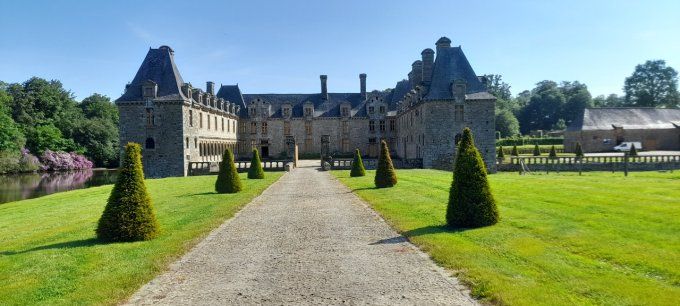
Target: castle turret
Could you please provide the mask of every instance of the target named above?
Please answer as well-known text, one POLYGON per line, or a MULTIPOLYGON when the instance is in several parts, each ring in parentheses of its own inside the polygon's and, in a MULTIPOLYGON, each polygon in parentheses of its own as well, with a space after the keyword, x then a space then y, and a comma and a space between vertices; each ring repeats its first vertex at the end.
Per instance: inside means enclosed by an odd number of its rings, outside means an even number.
POLYGON ((211 81, 207 81, 209 82, 206 82, 206 92, 210 94, 211 95, 215 95, 215 93, 214 89, 215 83, 211 81))
POLYGON ((422 83, 422 62, 421 60, 417 60, 412 63, 412 68, 411 73, 410 71, 408 75, 410 86, 411 84, 411 88, 414 88, 422 83))
POLYGON ((364 73, 362 73, 359 75, 360 79, 360 93, 361 95, 365 100, 366 96, 366 79, 367 75, 364 73))
POLYGON ((321 93, 322 99, 327 100, 328 100, 327 80, 327 75, 320 75, 321 87, 321 93))
POLYGON ((445 37, 441 37, 436 43, 436 48, 438 53, 441 49, 447 48, 450 48, 451 44, 451 40, 449 38, 445 37))
POLYGON ((425 86, 429 86, 432 80, 432 72, 434 60, 434 53, 435 53, 432 49, 428 48, 421 52, 422 60, 422 82, 425 86))

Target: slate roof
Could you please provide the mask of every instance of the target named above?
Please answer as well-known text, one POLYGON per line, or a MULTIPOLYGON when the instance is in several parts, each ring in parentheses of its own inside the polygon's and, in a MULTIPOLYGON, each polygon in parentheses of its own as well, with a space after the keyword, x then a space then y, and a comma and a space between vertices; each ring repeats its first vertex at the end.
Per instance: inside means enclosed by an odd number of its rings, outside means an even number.
POLYGON ((620 127, 624 129, 665 129, 680 128, 680 109, 641 108, 585 108, 583 116, 574 121, 567 129, 567 131, 606 130, 611 130, 615 127, 620 127))
POLYGON ((145 58, 132 81, 127 88, 125 93, 115 101, 139 101, 143 99, 141 87, 144 82, 148 80, 155 82, 158 86, 157 99, 162 100, 179 100, 185 98, 181 91, 181 87, 184 82, 175 64, 172 48, 166 46, 162 46, 157 49, 150 48, 145 58))
POLYGON ((466 94, 472 94, 482 92, 486 92, 485 86, 481 83, 460 47, 450 47, 446 48, 439 48, 437 52, 432 74, 431 84, 424 99, 454 99, 453 95, 451 91, 451 85, 453 81, 460 79, 465 80, 466 84, 466 94))
POLYGON ((366 116, 365 106, 365 101, 359 93, 328 93, 328 100, 323 100, 320 93, 315 94, 243 94, 246 105, 258 98, 270 104, 273 118, 282 118, 282 104, 289 103, 292 107, 292 117, 302 117, 304 112, 303 107, 305 103, 310 102, 314 104, 314 117, 340 117, 340 105, 346 102, 350 104, 352 109, 352 116, 366 116))
POLYGON ((242 94, 238 85, 222 85, 216 94, 217 98, 222 98, 229 101, 230 103, 234 103, 240 106, 240 116, 244 116, 247 114, 246 105, 242 94))

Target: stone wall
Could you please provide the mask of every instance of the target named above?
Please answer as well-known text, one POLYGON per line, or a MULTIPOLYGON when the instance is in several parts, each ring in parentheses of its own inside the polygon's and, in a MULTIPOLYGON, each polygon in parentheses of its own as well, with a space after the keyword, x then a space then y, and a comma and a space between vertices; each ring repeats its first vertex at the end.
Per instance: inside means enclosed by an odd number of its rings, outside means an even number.
POLYGON ((634 130, 621 129, 584 131, 568 131, 565 133, 564 146, 565 152, 573 152, 575 148, 576 142, 580 142, 584 152, 603 152, 612 151, 613 147, 617 145, 618 140, 625 142, 641 142, 644 150, 680 150, 680 128, 675 128, 671 129, 656 129, 634 130), (608 143, 603 142, 605 139, 609 139, 608 143))

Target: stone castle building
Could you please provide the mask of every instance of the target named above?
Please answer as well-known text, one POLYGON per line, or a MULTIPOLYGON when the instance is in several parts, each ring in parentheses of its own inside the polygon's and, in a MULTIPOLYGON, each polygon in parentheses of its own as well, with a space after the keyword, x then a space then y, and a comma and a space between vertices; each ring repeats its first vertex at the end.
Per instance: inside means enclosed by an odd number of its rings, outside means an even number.
POLYGON ((263 158, 277 158, 284 155, 287 148, 286 139, 294 139, 301 154, 318 154, 322 148, 321 137, 329 140, 328 149, 331 154, 350 153, 357 148, 369 156, 377 156, 381 139, 388 142, 393 158, 419 162, 426 168, 450 168, 455 151, 455 141, 464 127, 470 127, 488 168, 493 172, 495 168, 494 110, 495 98, 486 91, 485 80, 475 74, 460 46, 452 48, 450 39, 443 37, 436 42, 436 52, 428 48, 422 51, 421 58, 413 63, 407 79, 397 83, 394 89, 367 92, 366 74, 359 74, 359 91, 354 93, 329 93, 327 75, 320 75, 320 92, 310 94, 243 94, 238 85, 223 85, 215 92, 215 83, 207 82, 206 89, 195 88, 183 80, 174 61, 174 52, 168 45, 149 50, 136 75, 116 104, 120 112, 120 143, 135 142, 142 144, 144 169, 147 177, 186 176, 190 162, 220 161, 223 150, 230 147, 238 159, 249 157, 253 148, 258 148, 263 158))

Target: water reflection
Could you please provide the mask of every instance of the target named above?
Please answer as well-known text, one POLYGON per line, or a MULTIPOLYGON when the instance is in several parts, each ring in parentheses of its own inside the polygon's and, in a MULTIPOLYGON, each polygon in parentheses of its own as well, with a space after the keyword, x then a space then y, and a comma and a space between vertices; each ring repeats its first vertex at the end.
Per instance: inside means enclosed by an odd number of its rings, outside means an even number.
POLYGON ((53 193, 114 183, 117 176, 117 170, 96 170, 89 169, 84 170, 65 172, 31 173, 4 175, 0 175, 0 203, 3 203, 25 199, 38 197, 53 193))

